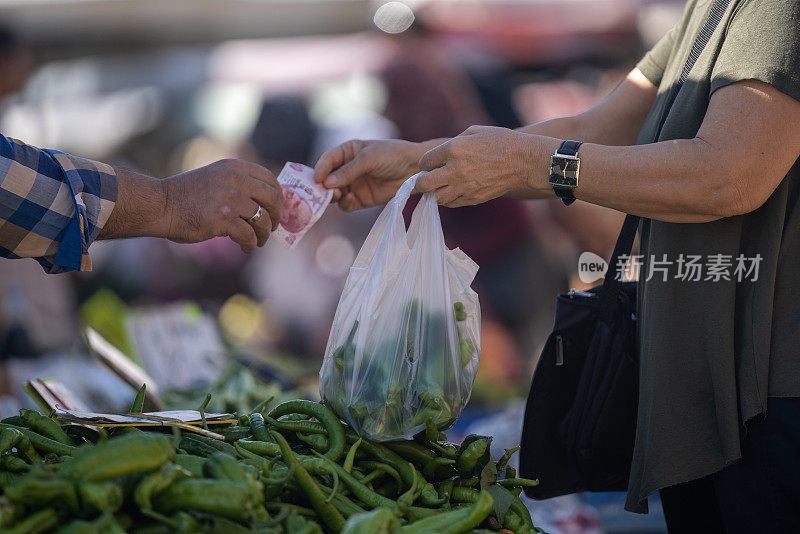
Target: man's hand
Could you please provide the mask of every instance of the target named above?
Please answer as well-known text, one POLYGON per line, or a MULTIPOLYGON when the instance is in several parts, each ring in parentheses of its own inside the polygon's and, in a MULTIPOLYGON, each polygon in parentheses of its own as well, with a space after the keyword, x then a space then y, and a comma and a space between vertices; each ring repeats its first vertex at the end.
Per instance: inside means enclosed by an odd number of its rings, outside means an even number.
MULTIPOLYGON (((419 163, 420 170, 428 171, 417 179, 416 190, 423 193, 435 191, 438 202, 448 207, 456 207, 479 204, 524 188, 530 177, 541 175, 546 164, 541 156, 552 154, 558 146, 558 140, 499 127, 473 126, 460 135, 424 154, 419 163)), ((541 197, 552 196, 551 190, 541 190, 541 197)))
POLYGON ((391 199, 404 180, 418 171, 418 159, 427 149, 427 145, 398 140, 371 141, 351 140, 328 151, 321 156, 315 167, 315 180, 329 188, 335 188, 334 198, 343 210, 350 211, 383 203, 391 199))
POLYGON ((101 239, 142 236, 163 237, 179 243, 194 243, 221 236, 228 236, 240 246, 244 252, 250 252, 257 246, 263 246, 280 221, 282 210, 282 190, 273 174, 259 165, 239 160, 222 160, 210 165, 162 180, 158 180, 118 169, 118 195, 116 205, 100 236, 101 239), (263 214, 257 222, 250 221, 260 207, 263 214))

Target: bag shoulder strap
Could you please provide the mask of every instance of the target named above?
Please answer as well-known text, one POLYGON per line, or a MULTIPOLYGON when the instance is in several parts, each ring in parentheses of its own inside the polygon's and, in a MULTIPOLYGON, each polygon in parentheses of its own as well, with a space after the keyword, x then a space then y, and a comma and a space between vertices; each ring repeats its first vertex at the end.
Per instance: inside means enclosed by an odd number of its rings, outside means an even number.
MULTIPOLYGON (((617 273, 617 267, 621 257, 630 254, 641 217, 628 214, 625 219, 609 263, 608 270, 602 288, 598 313, 598 317, 606 323, 610 324, 617 302, 622 283, 622 273, 617 273)), ((678 81, 672 89, 662 115, 655 139, 659 138, 669 111, 681 87, 687 79, 692 68, 709 41, 711 36, 719 24, 731 0, 715 0, 706 20, 695 39, 685 63, 678 81)))

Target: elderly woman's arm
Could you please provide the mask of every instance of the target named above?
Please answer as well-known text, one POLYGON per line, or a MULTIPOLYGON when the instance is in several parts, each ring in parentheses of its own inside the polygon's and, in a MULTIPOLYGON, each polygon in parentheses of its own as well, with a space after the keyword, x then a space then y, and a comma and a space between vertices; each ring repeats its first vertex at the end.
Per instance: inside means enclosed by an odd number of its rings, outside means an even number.
MULTIPOLYGON (((428 151, 448 141, 448 139, 436 139, 420 143, 414 143, 398 140, 350 140, 328 151, 321 156, 315 167, 315 179, 327 187, 336 189, 335 197, 342 208, 348 211, 386 202, 392 197, 403 180, 419 171, 419 160, 428 151)), ((550 120, 521 128, 518 132, 543 136, 578 139, 606 145, 624 145, 633 143, 656 97, 656 88, 638 69, 634 69, 619 86, 601 101, 585 112, 578 115, 550 120)), ((530 191, 520 191, 528 198, 534 198, 534 193, 530 191)))
MULTIPOLYGON (((768 198, 798 158, 800 149, 800 103, 769 85, 755 80, 747 80, 722 87, 713 94, 703 123, 695 138, 635 146, 611 146, 589 142, 580 147, 581 166, 579 187, 574 191, 577 198, 625 212, 670 222, 705 222, 754 211, 768 198)), ((453 207, 480 203, 504 194, 536 198, 554 196, 548 182, 549 157, 561 143, 560 139, 495 128, 475 127, 426 153, 420 161, 421 169, 431 171, 419 178, 417 188, 422 191, 435 191, 441 204, 453 207)))

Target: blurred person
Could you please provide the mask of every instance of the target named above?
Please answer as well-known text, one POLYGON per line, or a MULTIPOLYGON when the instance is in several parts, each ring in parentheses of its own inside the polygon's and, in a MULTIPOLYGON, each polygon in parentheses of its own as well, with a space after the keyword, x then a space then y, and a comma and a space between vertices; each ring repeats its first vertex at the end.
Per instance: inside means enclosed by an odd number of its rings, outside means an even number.
POLYGON ((442 205, 453 207, 478 204, 500 196, 577 199, 643 217, 639 230, 644 263, 639 280, 638 326, 640 376, 637 430, 626 509, 646 513, 648 495, 660 490, 669 532, 800 532, 800 303, 800 160, 800 3, 796 0, 689 0, 680 22, 650 51, 608 97, 584 113, 512 130, 494 127, 472 127, 456 138, 414 143, 403 141, 350 141, 321 156, 316 168, 316 179, 339 191, 341 208, 350 210, 387 201, 409 175, 426 170, 416 183, 419 192, 434 192, 442 205), (748 276, 713 276, 715 260, 749 258, 748 276), (705 265, 704 279, 680 278, 680 257, 696 254, 705 265), (559 149, 581 160, 569 182, 557 155, 559 149), (671 277, 647 273, 661 259, 672 261, 671 277), (555 162, 555 188, 548 182, 555 162), (698 55, 697 42, 706 46, 698 55))
POLYGON ((282 190, 271 172, 256 164, 238 160, 222 160, 207 166, 161 180, 98 162, 47 149, 40 149, 0 135, 0 258, 35 258, 48 273, 91 270, 92 264, 88 249, 94 240, 145 236, 165 238, 178 243, 193 243, 227 235, 247 253, 259 246, 263 246, 280 221, 282 209, 282 190))
POLYGON ((0 99, 8 95, 13 94, 21 90, 30 74, 33 66, 33 55, 23 41, 7 28, 0 27, 0 99))

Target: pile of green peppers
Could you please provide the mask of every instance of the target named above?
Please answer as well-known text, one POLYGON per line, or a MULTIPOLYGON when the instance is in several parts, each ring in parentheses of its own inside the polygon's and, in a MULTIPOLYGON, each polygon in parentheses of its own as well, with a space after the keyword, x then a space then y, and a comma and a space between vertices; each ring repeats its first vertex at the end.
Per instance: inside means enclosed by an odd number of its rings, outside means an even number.
MULTIPOLYGON (((43 533, 88 534, 196 532, 323 533, 454 534, 508 529, 518 534, 540 533, 519 497, 522 487, 538 481, 517 478, 508 461, 516 447, 494 462, 489 455, 490 436, 470 436, 459 445, 449 443, 432 422, 414 440, 379 443, 361 438, 324 404, 303 400, 288 400, 265 412, 268 400, 238 418, 238 424, 212 428, 225 437, 224 441, 193 433, 153 427, 143 430, 134 428, 98 429, 62 423, 31 409, 0 422, 0 534, 43 533)), ((130 412, 142 412, 143 394, 138 395, 130 412)))
POLYGON ((452 311, 456 326, 453 338, 445 312, 426 310, 417 300, 413 300, 402 310, 403 323, 395 331, 369 335, 365 341, 359 341, 359 321, 354 322, 344 343, 333 350, 331 360, 324 365, 321 377, 321 394, 334 411, 362 435, 378 440, 410 438, 431 420, 439 430, 445 430, 455 423, 468 400, 477 369, 478 353, 473 335, 466 327, 468 315, 463 302, 455 302, 452 311))

